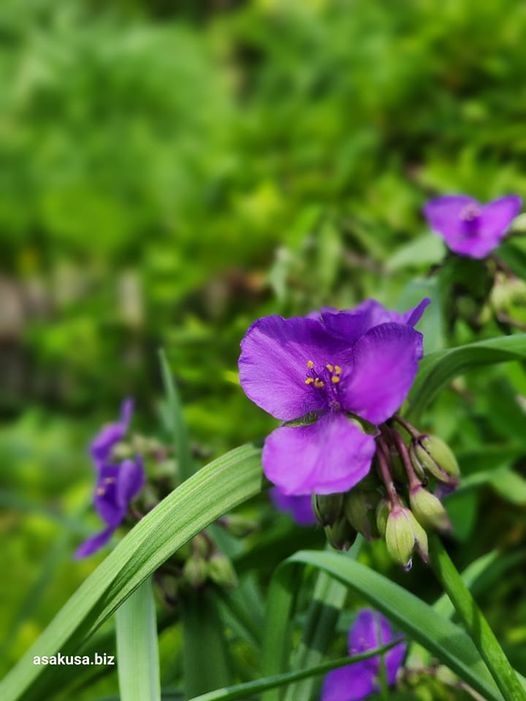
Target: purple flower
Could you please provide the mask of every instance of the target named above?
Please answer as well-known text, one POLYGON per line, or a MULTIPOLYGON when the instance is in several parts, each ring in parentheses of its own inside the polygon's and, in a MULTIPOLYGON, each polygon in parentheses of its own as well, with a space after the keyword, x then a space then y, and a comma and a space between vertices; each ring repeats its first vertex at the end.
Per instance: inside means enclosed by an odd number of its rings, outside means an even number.
POLYGON ((294 521, 299 525, 304 526, 309 526, 316 523, 316 518, 312 508, 312 499, 310 495, 294 496, 290 496, 283 493, 277 486, 270 490, 270 497, 275 507, 281 512, 289 514, 294 521))
POLYGON ((133 404, 131 400, 126 400, 122 406, 120 421, 103 428, 92 442, 90 449, 97 473, 97 477, 93 503, 96 510, 101 519, 105 522, 106 526, 102 531, 87 539, 75 552, 75 558, 80 559, 94 553, 105 545, 122 522, 127 514, 130 502, 137 496, 144 484, 144 468, 142 459, 139 455, 132 459, 126 459, 119 463, 112 460, 112 452, 115 445, 123 439, 127 431, 133 409, 133 404))
MULTIPOLYGON (((379 679, 382 667, 382 660, 380 655, 331 671, 325 678, 320 701, 358 701, 380 690, 379 679)), ((348 643, 348 651, 350 656, 362 653, 389 643, 397 639, 392 630, 388 620, 379 613, 370 609, 363 609, 359 613, 354 624, 349 632, 348 643)), ((395 684, 398 671, 402 665, 406 650, 406 644, 402 642, 386 652, 383 658, 387 683, 390 687, 395 684)))
POLYGON ((427 203, 424 208, 424 214, 431 228, 444 238, 449 248, 454 252, 464 256, 480 259, 485 257, 500 244, 510 225, 521 209, 522 201, 519 196, 513 195, 500 198, 483 205, 476 200, 466 195, 451 195, 437 198, 427 203))
POLYGON ((350 311, 323 310, 315 316, 288 318, 269 316, 258 320, 249 329, 242 342, 239 363, 240 381, 245 394, 259 406, 281 421, 288 422, 308 417, 313 419, 301 425, 285 425, 274 431, 266 440, 263 452, 263 466, 266 476, 286 495, 324 494, 347 491, 368 473, 375 450, 374 436, 365 433, 358 421, 348 415, 354 415, 372 424, 380 424, 392 416, 405 399, 415 376, 422 353, 422 335, 413 329, 430 301, 425 298, 416 308, 402 314, 387 310, 374 300, 367 301, 350 311))

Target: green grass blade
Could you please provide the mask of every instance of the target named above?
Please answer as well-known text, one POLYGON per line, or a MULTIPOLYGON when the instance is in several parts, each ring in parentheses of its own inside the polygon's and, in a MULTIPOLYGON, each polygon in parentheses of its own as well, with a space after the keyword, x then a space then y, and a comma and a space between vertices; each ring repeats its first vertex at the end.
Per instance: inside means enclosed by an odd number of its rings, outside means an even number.
POLYGON ((413 421, 417 419, 443 386, 456 376, 476 367, 503 362, 526 359, 526 333, 499 337, 473 343, 458 347, 429 354, 422 361, 421 366, 410 395, 410 402, 408 415, 413 421))
POLYGON ((178 472, 181 483, 193 474, 193 465, 190 442, 189 436, 184 418, 180 396, 164 351, 162 348, 159 353, 161 372, 166 398, 166 402, 163 414, 165 425, 175 445, 178 462, 178 472))
POLYGON ((397 641, 356 656, 340 658, 309 668, 261 678, 255 681, 213 691, 190 699, 190 701, 233 701, 237 699, 246 699, 265 691, 275 689, 310 677, 324 674, 336 668, 355 663, 386 652, 395 645, 397 641))
POLYGON ((33 656, 52 655, 57 652, 74 654, 79 647, 100 625, 106 621, 137 587, 157 569, 170 555, 217 518, 260 491, 261 483, 260 450, 249 444, 235 449, 205 466, 162 501, 159 505, 142 519, 97 568, 68 601, 43 633, 0 685, 0 698, 4 701, 14 701, 23 697, 25 701, 39 700, 47 698, 61 667, 33 665, 33 656))
MULTIPOLYGON (((296 670, 303 669, 320 663, 333 639, 340 612, 344 605, 348 594, 347 587, 324 572, 319 572, 314 589, 313 598, 308 610, 302 639, 291 661, 291 669, 296 670)), ((285 695, 285 701, 295 701, 295 699, 310 699, 314 692, 317 681, 315 677, 310 677, 294 685, 289 686, 285 695)), ((342 556, 356 559, 360 551, 364 538, 359 534, 356 540, 349 552, 342 556)))
MULTIPOLYGON (((422 645, 472 687, 490 701, 502 701, 502 696, 474 644, 465 632, 446 618, 439 615, 428 605, 409 592, 378 573, 354 561, 334 553, 303 551, 292 556, 281 565, 273 576, 269 594, 269 614, 267 618, 267 635, 272 636, 271 625, 279 626, 275 633, 275 639, 280 639, 277 635, 287 635, 296 590, 301 571, 307 565, 323 570, 357 592, 373 606, 384 614, 411 639, 422 645)), ((264 672, 267 676, 283 672, 285 659, 267 657, 264 672)))
POLYGON ((120 697, 121 701, 160 701, 161 696, 160 683, 159 656, 157 638, 156 613, 151 577, 144 581, 118 609, 116 615, 117 663, 120 697))
POLYGON ((506 701, 526 701, 526 693, 504 653, 493 632, 452 562, 439 538, 435 536, 430 539, 430 562, 434 571, 453 604, 457 613, 464 624, 503 695, 506 701))

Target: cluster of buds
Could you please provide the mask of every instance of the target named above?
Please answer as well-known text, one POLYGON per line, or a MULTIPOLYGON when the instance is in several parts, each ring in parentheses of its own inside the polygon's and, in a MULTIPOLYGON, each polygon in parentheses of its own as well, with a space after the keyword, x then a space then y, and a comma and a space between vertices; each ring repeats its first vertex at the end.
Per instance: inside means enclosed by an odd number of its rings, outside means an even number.
POLYGON ((383 425, 377 439, 377 447, 374 466, 369 475, 350 491, 344 494, 313 495, 313 509, 320 524, 324 527, 329 543, 336 549, 347 550, 359 532, 368 540, 384 538, 389 553, 394 560, 406 569, 411 569, 414 552, 418 554, 424 562, 428 562, 428 544, 427 531, 432 530, 447 533, 451 527, 447 513, 439 498, 431 489, 434 483, 439 483, 448 490, 453 490, 458 484, 460 474, 456 459, 448 445, 438 437, 422 433, 399 417, 394 417, 391 421, 383 425), (399 427, 404 429, 406 436, 401 435, 399 427))
POLYGON ((231 589, 237 586, 238 580, 231 560, 218 549, 210 536, 204 531, 193 538, 191 542, 181 549, 161 567, 157 574, 156 579, 165 600, 170 605, 176 604, 180 596, 184 597, 185 593, 194 590, 200 590, 206 587, 215 586, 225 589, 231 589))

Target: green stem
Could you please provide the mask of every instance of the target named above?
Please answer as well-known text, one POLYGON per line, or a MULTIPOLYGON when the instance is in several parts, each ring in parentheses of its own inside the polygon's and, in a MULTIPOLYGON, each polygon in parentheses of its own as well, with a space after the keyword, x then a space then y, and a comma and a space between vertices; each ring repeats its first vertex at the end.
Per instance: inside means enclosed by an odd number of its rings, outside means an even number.
POLYGON ((454 606, 467 631, 475 644, 506 701, 526 701, 526 691, 522 686, 488 623, 459 574, 439 538, 434 535, 430 540, 430 563, 437 577, 454 606))
POLYGON ((161 699, 155 606, 151 579, 147 579, 135 590, 116 612, 117 657, 120 697, 121 701, 157 701, 161 699))

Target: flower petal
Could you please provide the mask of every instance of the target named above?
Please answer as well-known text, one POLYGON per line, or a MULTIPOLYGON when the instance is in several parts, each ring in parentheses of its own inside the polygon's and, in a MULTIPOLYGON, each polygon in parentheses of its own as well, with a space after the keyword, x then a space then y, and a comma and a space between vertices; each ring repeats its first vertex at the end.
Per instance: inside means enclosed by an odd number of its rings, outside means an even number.
POLYGON ((281 512, 289 514, 298 525, 307 526, 312 525, 316 523, 316 518, 312 508, 312 499, 310 495, 300 496, 290 496, 283 493, 277 486, 270 490, 270 497, 275 507, 281 512))
POLYGON ((376 688, 374 676, 368 666, 363 662, 357 662, 357 663, 336 669, 327 674, 324 681, 321 696, 321 701, 359 701, 365 698, 374 692, 376 688))
POLYGON ((341 390, 341 397, 346 409, 375 424, 381 423, 391 417, 404 401, 411 387, 418 368, 418 363, 422 355, 422 335, 408 326, 390 323, 378 326, 367 332, 354 346, 354 363, 351 377, 345 383, 341 390))
POLYGON ((346 491, 356 484, 368 473, 375 450, 375 442, 373 437, 364 433, 357 425, 341 413, 328 413, 311 425, 296 427, 281 427, 274 431, 266 440, 263 452, 263 468, 268 479, 278 486, 285 495, 323 494, 346 491))
POLYGON ((104 426, 95 437, 90 446, 90 453, 93 459, 99 464, 110 459, 112 450, 115 445, 123 439, 127 431, 132 417, 134 404, 132 398, 128 398, 122 402, 121 411, 121 415, 119 421, 104 426))
POLYGON ((129 504, 140 491, 144 485, 145 478, 142 457, 138 456, 133 460, 129 459, 122 462, 119 467, 116 498, 117 503, 122 510, 126 512, 129 504))
POLYGON ((286 319, 279 316, 267 316, 255 322, 248 331, 241 343, 241 352, 239 363, 240 383, 245 393, 253 402, 278 419, 286 421, 296 419, 308 413, 324 409, 323 395, 315 391, 305 383, 308 362, 312 361, 315 367, 324 368, 327 363, 338 363, 347 348, 346 342, 334 338, 327 334, 322 325, 315 319, 297 317, 286 319))
POLYGON ((90 537, 79 546, 75 552, 74 559, 81 559, 90 555, 91 555, 108 543, 115 530, 114 528, 109 527, 90 537))
POLYGON ((394 322, 413 326, 417 324, 431 300, 425 297, 417 306, 404 312, 393 311, 386 308, 379 302, 373 299, 366 300, 351 311, 340 311, 328 309, 322 310, 321 317, 323 323, 329 332, 348 341, 349 343, 353 343, 372 328, 384 323, 394 322))
POLYGON ((125 511, 117 500, 117 489, 120 467, 117 465, 109 465, 105 464, 100 468, 96 485, 94 499, 94 506, 101 519, 114 528, 118 526, 123 519, 125 511))
POLYGON ((455 243, 458 237, 464 237, 465 233, 465 223, 461 216, 466 207, 472 206, 475 208, 480 208, 480 203, 473 198, 465 195, 449 195, 436 198, 428 202, 423 208, 423 212, 432 230, 437 233, 442 235, 448 244, 451 242, 455 243))
POLYGON ((481 212, 477 240, 477 247, 472 249, 472 255, 479 258, 484 257, 494 249, 500 242, 506 233, 513 220, 519 213, 522 205, 522 201, 520 197, 513 195, 500 198, 489 203, 482 208, 481 212))

